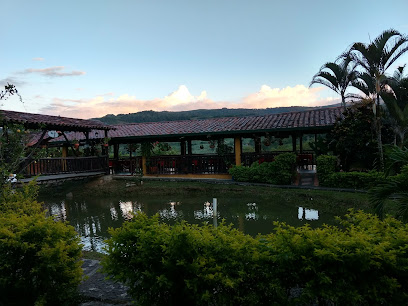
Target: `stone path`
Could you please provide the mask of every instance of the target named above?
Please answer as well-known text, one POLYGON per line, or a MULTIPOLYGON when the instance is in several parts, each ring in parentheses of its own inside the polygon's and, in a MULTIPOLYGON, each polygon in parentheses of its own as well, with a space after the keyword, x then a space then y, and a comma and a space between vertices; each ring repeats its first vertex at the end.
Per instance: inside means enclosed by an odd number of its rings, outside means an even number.
POLYGON ((96 260, 84 259, 83 269, 85 274, 88 278, 80 284, 79 289, 80 295, 83 297, 80 306, 98 306, 121 305, 132 305, 130 296, 126 293, 127 289, 124 285, 105 279, 106 275, 99 271, 101 267, 99 261, 96 260))

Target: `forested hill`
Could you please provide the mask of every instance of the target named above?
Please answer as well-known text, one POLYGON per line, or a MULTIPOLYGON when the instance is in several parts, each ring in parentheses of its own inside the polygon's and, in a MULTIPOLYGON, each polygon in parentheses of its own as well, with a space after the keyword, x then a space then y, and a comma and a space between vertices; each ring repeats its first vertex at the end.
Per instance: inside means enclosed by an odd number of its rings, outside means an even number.
MULTIPOLYGON (((225 108, 221 109, 205 109, 186 111, 180 111, 176 112, 164 111, 159 112, 153 111, 145 111, 134 113, 114 115, 110 114, 100 118, 93 118, 94 120, 98 120, 106 124, 123 124, 130 123, 149 122, 172 121, 180 120, 201 119, 226 117, 247 116, 255 116, 288 112, 304 111, 318 108, 316 107, 305 107, 296 106, 292 107, 284 107, 260 109, 229 109, 225 108)), ((336 105, 326 106, 329 107, 338 106, 336 105)))

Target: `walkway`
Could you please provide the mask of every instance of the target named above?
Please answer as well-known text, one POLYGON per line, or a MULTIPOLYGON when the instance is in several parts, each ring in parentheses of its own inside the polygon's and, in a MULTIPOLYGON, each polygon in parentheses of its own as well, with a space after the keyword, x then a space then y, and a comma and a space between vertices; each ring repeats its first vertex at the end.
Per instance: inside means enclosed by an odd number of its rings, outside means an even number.
POLYGON ((105 172, 98 171, 96 172, 72 173, 62 174, 50 175, 34 177, 18 180, 22 183, 27 183, 33 180, 37 180, 37 184, 51 184, 65 181, 82 179, 87 178, 96 177, 105 175, 105 172))
POLYGON ((319 186, 315 169, 310 170, 308 169, 298 169, 299 176, 298 185, 299 186, 312 186, 316 187, 319 186))
POLYGON ((82 267, 84 271, 84 273, 88 278, 79 285, 79 292, 82 298, 81 306, 98 306, 123 305, 132 305, 130 296, 126 293, 127 289, 124 285, 105 279, 106 275, 101 273, 99 270, 101 266, 98 260, 84 259, 84 263, 82 267))

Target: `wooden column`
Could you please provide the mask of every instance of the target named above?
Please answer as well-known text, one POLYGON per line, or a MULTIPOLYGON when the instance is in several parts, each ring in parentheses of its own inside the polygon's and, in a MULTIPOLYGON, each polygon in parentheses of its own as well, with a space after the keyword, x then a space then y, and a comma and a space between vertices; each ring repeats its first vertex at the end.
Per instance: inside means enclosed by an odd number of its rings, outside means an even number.
POLYGON ((293 152, 296 152, 296 135, 294 134, 292 134, 292 142, 293 152))
POLYGON ((181 140, 180 142, 180 146, 181 156, 185 156, 186 154, 186 144, 184 140, 181 140))
POLYGON ((260 137, 256 137, 254 138, 255 148, 255 153, 256 153, 260 154, 262 150, 261 138, 260 137))
POLYGON ((240 136, 236 136, 234 139, 234 146, 235 158, 235 162, 236 166, 240 166, 241 165, 241 161, 242 145, 241 137, 240 136))
POLYGON ((303 134, 301 134, 299 138, 299 147, 300 153, 303 153, 303 134))
POLYGON ((115 160, 119 160, 119 144, 115 144, 113 145, 114 147, 114 158, 115 160))
POLYGON ((192 146, 190 138, 187 142, 188 151, 188 155, 192 155, 192 146))
POLYGON ((146 175, 147 173, 146 158, 146 156, 142 156, 142 169, 143 175, 146 175))
POLYGON ((66 160, 63 159, 66 158, 68 154, 68 147, 67 145, 63 145, 62 150, 62 163, 61 168, 62 166, 62 170, 64 173, 67 169, 67 164, 66 160))

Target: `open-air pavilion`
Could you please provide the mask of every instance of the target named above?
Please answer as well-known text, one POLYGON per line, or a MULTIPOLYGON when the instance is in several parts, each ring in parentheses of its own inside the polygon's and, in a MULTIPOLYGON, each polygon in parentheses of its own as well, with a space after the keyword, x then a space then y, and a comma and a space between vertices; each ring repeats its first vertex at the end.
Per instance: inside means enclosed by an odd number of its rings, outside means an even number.
POLYGON ((92 142, 89 136, 92 132, 94 136, 97 130, 102 134, 102 137, 108 137, 108 131, 113 128, 97 121, 77 119, 57 116, 52 116, 2 110, 0 111, 1 131, 7 138, 11 125, 22 125, 26 129, 36 133, 30 135, 28 155, 21 161, 20 166, 19 173, 25 176, 48 175, 70 173, 95 172, 96 171, 107 172, 109 168, 107 150, 97 156, 91 152, 85 156, 78 156, 78 151, 73 142, 67 138, 67 134, 72 133, 79 133, 81 136, 81 144, 89 147, 92 142), (58 146, 61 146, 61 156, 49 158, 38 158, 35 153, 41 148, 52 146, 51 140, 56 138, 61 138, 65 140, 58 146), (72 156, 69 158, 69 150, 71 150, 72 156))
POLYGON ((276 155, 285 152, 296 152, 299 165, 314 165, 314 153, 305 147, 304 139, 307 134, 309 140, 315 141, 318 134, 324 134, 330 131, 338 118, 342 116, 342 107, 321 108, 309 111, 284 113, 263 116, 219 118, 209 119, 126 124, 110 126, 109 139, 102 133, 96 130, 89 132, 88 139, 80 131, 67 133, 66 138, 59 137, 48 143, 52 145, 62 145, 67 141, 79 138, 82 144, 87 140, 94 141, 98 143, 108 142, 111 151, 110 166, 112 171, 116 173, 127 171, 131 173, 139 171, 146 176, 158 176, 212 178, 229 178, 228 169, 231 165, 243 165, 248 166, 255 162, 272 161, 276 155), (162 153, 152 155, 150 149, 155 145, 170 143, 172 148, 177 147, 177 154, 168 154, 169 146, 162 146, 162 153), (274 142, 280 144, 291 142, 291 147, 285 146, 285 150, 264 150, 274 142), (127 146, 129 152, 128 156, 119 156, 120 148, 123 144, 127 146), (253 150, 243 150, 243 142, 253 145, 253 150), (132 151, 136 144, 140 144, 138 153, 132 151))

